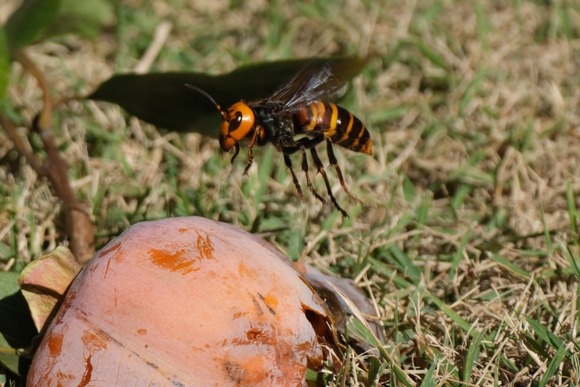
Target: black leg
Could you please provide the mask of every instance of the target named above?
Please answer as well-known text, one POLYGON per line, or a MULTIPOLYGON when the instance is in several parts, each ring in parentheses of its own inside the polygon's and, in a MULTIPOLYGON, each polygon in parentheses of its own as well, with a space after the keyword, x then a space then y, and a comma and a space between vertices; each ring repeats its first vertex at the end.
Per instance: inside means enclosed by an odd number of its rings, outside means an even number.
POLYGON ((328 193, 332 202, 337 209, 341 212, 343 216, 348 217, 347 212, 340 207, 334 196, 326 173, 323 165, 314 147, 313 146, 310 150, 316 167, 318 171, 323 177, 328 193))
POLYGON ((330 139, 326 138, 327 150, 330 165, 335 168, 341 185, 345 192, 352 198, 362 204, 362 201, 351 193, 347 187, 341 170, 333 150, 332 143, 330 139))
POLYGON ((302 151, 303 156, 302 161, 302 169, 305 174, 306 179, 308 188, 313 194, 316 198, 324 204, 326 204, 326 201, 315 189, 310 178, 307 157, 305 149, 310 149, 320 143, 324 138, 324 134, 316 137, 305 137, 301 138, 296 142, 296 146, 286 147, 283 148, 283 152, 286 154, 292 154, 298 151, 302 151))
POLYGON ((295 173, 293 169, 291 160, 289 155, 285 153, 283 154, 284 160, 286 165, 290 171, 292 176, 293 182, 296 188, 298 194, 300 198, 303 198, 303 193, 299 182, 295 173))
POLYGON ((302 169, 305 174, 308 187, 315 197, 324 205, 326 204, 326 200, 316 191, 311 181, 309 173, 309 169, 306 152, 303 148, 302 150, 302 169))

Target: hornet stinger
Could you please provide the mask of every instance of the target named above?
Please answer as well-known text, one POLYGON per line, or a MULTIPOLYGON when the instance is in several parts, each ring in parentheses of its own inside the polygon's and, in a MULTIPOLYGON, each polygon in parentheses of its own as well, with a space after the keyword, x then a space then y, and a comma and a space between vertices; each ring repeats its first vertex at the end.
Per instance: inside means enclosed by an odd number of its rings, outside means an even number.
POLYGON ((244 171, 246 175, 253 162, 253 147, 257 145, 261 146, 271 143, 283 154, 284 160, 292 175, 293 181, 299 196, 303 196, 301 186, 293 169, 290 155, 298 151, 302 152, 302 166, 308 187, 314 196, 325 205, 326 201, 315 189, 310 178, 306 150, 310 151, 316 169, 323 177, 329 197, 334 205, 344 216, 349 216, 339 205, 334 196, 326 172, 315 148, 320 142, 325 142, 330 165, 335 167, 340 183, 345 191, 354 198, 346 186, 344 178, 334 153, 333 143, 354 151, 372 155, 372 144, 370 135, 364 124, 349 111, 333 103, 321 100, 325 96, 335 93, 344 86, 344 82, 335 77, 329 64, 320 65, 308 65, 295 75, 293 79, 281 87, 268 98, 247 102, 240 100, 224 110, 207 92, 192 85, 185 85, 208 98, 215 106, 222 116, 219 138, 220 147, 224 151, 234 150, 232 164, 240 149, 239 142, 248 138, 248 160, 244 171))

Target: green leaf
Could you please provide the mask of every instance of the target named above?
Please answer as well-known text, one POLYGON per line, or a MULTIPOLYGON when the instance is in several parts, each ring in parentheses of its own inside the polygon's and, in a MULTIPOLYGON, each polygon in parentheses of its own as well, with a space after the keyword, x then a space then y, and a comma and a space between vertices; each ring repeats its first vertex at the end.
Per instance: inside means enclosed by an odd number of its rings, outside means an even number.
POLYGON ((113 23, 114 17, 114 11, 112 3, 106 0, 86 0, 82 1, 74 0, 62 0, 62 5, 60 11, 56 20, 45 33, 42 37, 45 39, 49 37, 61 35, 69 33, 77 33, 86 37, 93 37, 97 35, 105 25, 113 23))
POLYGON ((9 79, 10 63, 10 57, 6 35, 3 29, 0 29, 0 99, 1 101, 6 91, 9 79))
POLYGON ((147 122, 173 131, 184 132, 195 131, 208 136, 217 137, 220 116, 215 107, 206 97, 186 87, 185 83, 193 85, 205 91, 224 107, 228 106, 242 99, 251 100, 267 97, 308 63, 329 63, 339 78, 348 80, 361 71, 366 63, 365 59, 346 57, 341 58, 319 58, 260 63, 239 68, 230 73, 216 76, 200 73, 153 73, 140 75, 134 74, 116 75, 103 83, 88 98, 118 104, 130 113, 147 122))
POLYGON ((39 40, 44 33, 51 25, 55 21, 61 6, 61 0, 25 0, 17 10, 10 16, 5 25, 5 30, 9 44, 14 47, 25 47, 39 40))
POLYGON ((69 0, 25 0, 22 4, 9 18, 5 27, 10 45, 14 47, 24 47, 44 39, 69 33, 77 33, 89 37, 94 37, 105 24, 112 23, 114 16, 113 4, 106 0, 87 0, 83 1, 69 0))
POLYGON ((21 359, 17 353, 17 349, 29 346, 33 338, 37 333, 31 319, 27 304, 22 295, 18 282, 19 273, 11 272, 0 272, 0 317, 0 355, 0 364, 14 374, 19 375, 19 367, 21 359))
POLYGON ((15 350, 8 340, 10 337, 9 328, 3 326, 10 322, 7 320, 12 320, 12 313, 6 313, 9 312, 11 302, 10 297, 19 290, 18 281, 18 273, 2 272, 0 275, 0 310, 5 311, 1 314, 4 316, 9 316, 9 318, 4 317, 4 318, 0 320, 0 364, 12 372, 18 375, 18 366, 19 358, 15 350))
POLYGON ((307 369, 306 372, 305 377, 306 381, 314 383, 316 383, 316 382, 318 378, 318 372, 315 372, 317 371, 311 369, 307 369))

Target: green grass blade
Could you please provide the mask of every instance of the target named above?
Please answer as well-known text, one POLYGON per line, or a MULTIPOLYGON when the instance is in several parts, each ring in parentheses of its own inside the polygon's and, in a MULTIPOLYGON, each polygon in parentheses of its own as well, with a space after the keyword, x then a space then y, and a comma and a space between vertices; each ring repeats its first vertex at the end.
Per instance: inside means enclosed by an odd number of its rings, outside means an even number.
POLYGON ((491 254, 491 259, 493 260, 513 273, 527 280, 531 278, 529 273, 523 269, 513 263, 507 259, 497 254, 491 254))
POLYGON ((413 385, 410 379, 397 362, 387 351, 384 345, 378 341, 378 340, 371 330, 357 317, 354 316, 347 321, 347 331, 349 336, 352 336, 377 348, 382 358, 386 360, 389 364, 393 373, 396 377, 398 382, 405 386, 411 386, 413 385))
POLYGON ((571 230, 573 231, 573 240, 575 245, 578 246, 579 242, 579 237, 577 219, 577 211, 575 201, 576 196, 573 190, 572 186, 569 181, 566 186, 566 195, 568 206, 568 211, 570 223, 571 230))
POLYGON ((472 339, 465 361, 465 366, 463 372, 463 381, 468 384, 471 379, 474 366, 479 358, 481 347, 481 343, 486 333, 484 329, 472 339))
POLYGON ((562 253, 567 259, 569 263, 574 275, 579 279, 580 279, 580 258, 576 256, 575 255, 572 251, 569 245, 562 241, 560 244, 560 250, 562 253))
POLYGON ((427 299, 433 303, 443 311, 450 318, 464 331, 475 337, 478 333, 477 329, 473 329, 471 324, 460 316, 451 308, 440 299, 431 293, 426 290, 425 295, 427 299))
POLYGON ((553 247, 552 238, 550 234, 550 231, 546 221, 544 206, 542 201, 540 199, 539 203, 541 218, 543 227, 544 235, 544 239, 546 243, 546 246, 548 251, 552 251, 553 247))
POLYGON ((543 325, 538 321, 526 316, 525 318, 528 323, 539 338, 543 341, 551 346, 555 349, 561 348, 564 344, 562 339, 554 334, 554 333, 550 331, 543 325))
POLYGON ((10 69, 10 56, 9 51, 8 44, 4 30, 0 27, 0 101, 2 101, 8 84, 10 69))
POLYGON ((369 387, 378 385, 378 382, 380 377, 388 365, 386 362, 381 362, 378 358, 374 357, 370 357, 368 360, 368 376, 367 385, 369 387))
POLYGON ((408 255, 396 246, 392 246, 389 250, 389 256, 391 261, 398 266, 400 271, 404 274, 412 279, 415 284, 419 282, 422 275, 421 269, 416 266, 408 255))
POLYGON ((429 45, 422 41, 417 39, 411 42, 425 57, 429 59, 432 64, 442 69, 447 71, 448 65, 442 55, 441 55, 433 49, 429 45))
POLYGON ((459 264, 462 260, 465 249, 470 238, 471 232, 468 230, 462 237, 460 244, 457 250, 452 259, 451 263, 452 265, 450 270, 449 275, 450 280, 453 280, 457 272, 459 264))
POLYGON ((564 358, 568 355, 568 351, 563 344, 556 352, 554 356, 549 363, 546 372, 543 376, 538 385, 539 387, 543 387, 547 385, 550 379, 557 373, 564 358))
POLYGON ((381 345, 376 339, 373 333, 357 318, 352 318, 347 321, 346 327, 349 337, 353 337, 358 340, 377 347, 381 345))
POLYGON ((403 278, 394 270, 390 268, 385 264, 375 258, 370 257, 368 262, 372 265, 373 269, 385 276, 387 278, 392 278, 396 286, 403 289, 412 288, 415 286, 412 283, 403 278))
POLYGON ((465 90, 462 97, 460 101, 460 112, 464 112, 466 108, 471 102, 473 99, 473 97, 479 89, 479 88, 486 78, 487 76, 487 72, 485 69, 479 71, 473 78, 465 90))
POLYGON ((434 361, 423 378, 423 379, 420 386, 423 387, 431 387, 436 386, 436 381, 434 377, 434 373, 436 369, 438 363, 434 361))

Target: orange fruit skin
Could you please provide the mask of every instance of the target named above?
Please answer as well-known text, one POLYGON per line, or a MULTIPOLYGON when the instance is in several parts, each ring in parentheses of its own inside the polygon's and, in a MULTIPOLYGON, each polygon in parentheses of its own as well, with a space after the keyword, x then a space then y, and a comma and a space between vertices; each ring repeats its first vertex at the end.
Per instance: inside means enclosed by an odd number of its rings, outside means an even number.
POLYGON ((323 358, 316 334, 305 314, 306 310, 326 317, 327 312, 322 301, 303 280, 281 252, 255 236, 231 226, 199 217, 183 217, 139 223, 131 227, 98 252, 73 282, 60 309, 50 324, 35 356, 27 380, 27 386, 107 386, 178 385, 189 386, 231 386, 242 385, 265 386, 288 386, 305 385, 305 368, 321 365, 323 358))

